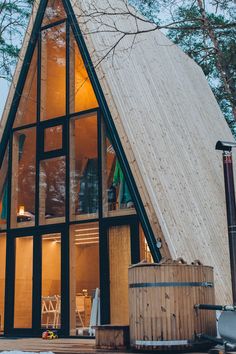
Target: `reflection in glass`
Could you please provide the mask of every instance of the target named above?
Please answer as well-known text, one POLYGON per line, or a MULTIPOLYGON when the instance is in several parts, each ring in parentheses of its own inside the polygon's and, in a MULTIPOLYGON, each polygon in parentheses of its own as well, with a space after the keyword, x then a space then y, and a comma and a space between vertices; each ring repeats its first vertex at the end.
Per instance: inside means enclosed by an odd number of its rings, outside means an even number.
POLYGON ((104 189, 103 202, 104 212, 105 216, 109 215, 126 214, 135 212, 134 206, 130 192, 124 177, 124 175, 114 149, 107 134, 104 134, 103 147, 103 171, 104 189))
POLYGON ((81 55, 77 44, 74 38, 72 31, 71 31, 70 54, 70 113, 78 112, 98 107, 98 103, 86 69, 81 55))
POLYGON ((44 152, 47 152, 62 149, 62 137, 63 129, 62 125, 57 125, 59 126, 54 126, 47 128, 44 129, 44 152))
POLYGON ((40 193, 39 200, 40 204, 39 213, 39 220, 40 224, 47 224, 63 222, 65 221, 65 186, 66 164, 65 157, 58 157, 41 161, 40 168, 40 193))
POLYGON ((87 217, 93 218, 97 217, 98 207, 98 164, 97 141, 97 117, 95 113, 83 117, 71 120, 70 131, 70 179, 71 183, 70 188, 70 207, 71 219, 74 220, 78 217, 82 218, 87 217))
POLYGON ((42 56, 41 79, 41 120, 46 120, 50 118, 61 116, 65 115, 66 101, 66 31, 65 24, 62 24, 42 31, 42 56))
POLYGON ((92 325, 99 325, 100 320, 99 293, 99 228, 98 223, 87 223, 83 224, 70 226, 70 308, 71 318, 70 331, 70 335, 91 335, 93 329, 89 328, 92 314, 93 312, 92 325))
POLYGON ((15 118, 14 124, 14 128, 33 123, 36 123, 36 119, 37 113, 36 114, 37 104, 37 62, 38 50, 37 46, 36 46, 29 68, 24 86, 15 118))
POLYGON ((46 8, 42 24, 44 26, 50 23, 58 21, 63 19, 66 18, 66 14, 62 1, 58 0, 49 0, 46 8))
POLYGON ((4 331, 4 309, 5 291, 5 274, 6 254, 6 234, 0 234, 0 333, 4 331))
POLYGON ((148 263, 154 263, 153 258, 147 242, 146 239, 144 232, 140 223, 139 227, 139 231, 140 239, 139 237, 140 243, 140 258, 141 260, 145 260, 148 263))
POLYGON ((8 204, 8 157, 9 147, 7 146, 6 150, 2 164, 0 171, 0 230, 5 230, 7 226, 7 222, 8 204))
POLYGON ((41 313, 41 328, 60 328, 61 324, 61 233, 56 233, 54 234, 46 234, 42 236, 42 290, 41 313))
POLYGON ((12 149, 13 147, 12 166, 12 182, 11 205, 11 227, 22 227, 34 225, 35 219, 35 187, 36 165, 36 128, 29 128, 27 129, 14 132, 12 149))
POLYGON ((33 265, 33 237, 19 237, 15 239, 15 282, 14 305, 14 328, 32 328, 32 287, 33 265))

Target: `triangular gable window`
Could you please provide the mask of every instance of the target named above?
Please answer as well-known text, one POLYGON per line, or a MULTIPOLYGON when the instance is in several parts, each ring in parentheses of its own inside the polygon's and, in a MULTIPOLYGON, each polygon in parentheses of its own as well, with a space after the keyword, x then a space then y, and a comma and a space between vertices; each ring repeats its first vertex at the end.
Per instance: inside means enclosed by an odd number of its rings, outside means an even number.
POLYGON ((66 112, 66 23, 60 24, 41 31, 41 36, 41 77, 41 105, 40 103, 41 111, 41 120, 45 120, 61 116, 65 116, 66 112))
POLYGON ((86 69, 80 52, 72 31, 71 30, 70 53, 70 69, 71 67, 70 84, 71 95, 70 98, 70 113, 82 111, 98 107, 98 103, 93 89, 86 69))
POLYGON ((62 1, 58 0, 49 0, 46 8, 42 24, 42 26, 45 26, 54 22, 56 22, 64 19, 67 17, 62 1))
POLYGON ((29 68, 27 76, 25 82, 23 92, 22 92, 17 112, 15 118, 14 125, 13 127, 15 128, 34 123, 36 123, 37 113, 37 66, 38 46, 36 46, 29 68))
MULTIPOLYGON (((26 56, 23 69, 26 77, 21 79, 24 84, 15 117, 11 116, 14 129, 10 132, 13 143, 10 149, 11 153, 10 160, 12 165, 10 225, 14 228, 19 227, 34 226, 64 222, 69 222, 135 214, 135 206, 139 205, 139 216, 145 213, 126 159, 113 122, 100 89, 94 69, 90 67, 91 63, 82 38, 70 11, 70 2, 48 0, 42 23, 41 28, 35 29, 36 43, 30 42, 29 57, 31 61, 28 65, 26 56), (100 109, 97 98, 99 94, 105 112, 100 109), (65 209, 70 204, 70 213, 65 209)), ((40 3, 40 9, 45 9, 44 5, 40 3)))

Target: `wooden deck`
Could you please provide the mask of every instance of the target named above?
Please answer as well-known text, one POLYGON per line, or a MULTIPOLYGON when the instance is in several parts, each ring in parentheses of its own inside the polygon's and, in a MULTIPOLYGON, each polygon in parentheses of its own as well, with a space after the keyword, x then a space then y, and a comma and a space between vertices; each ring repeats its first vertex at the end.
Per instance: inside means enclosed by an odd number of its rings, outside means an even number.
POLYGON ((62 339, 48 340, 44 340, 40 338, 6 338, 2 337, 0 340, 0 351, 9 351, 16 350, 20 351, 37 352, 46 352, 61 353, 59 354, 65 353, 69 354, 70 353, 96 353, 95 346, 95 340, 91 339, 62 339))
MULTIPOLYGON (((0 337, 0 353, 3 351, 15 351, 13 350, 28 352, 51 352, 61 354, 73 354, 100 353, 98 354, 107 353, 113 353, 124 354, 131 353, 131 351, 119 351, 97 350, 95 348, 95 340, 91 339, 70 339, 72 338, 64 339, 48 340, 44 340, 40 338, 10 338, 0 337)), ((207 352, 195 353, 192 352, 191 354, 207 354, 207 352)), ((137 353, 142 354, 142 352, 140 351, 137 353)), ((168 352, 172 354, 174 352, 168 352)), ((219 354, 219 352, 216 353, 219 354)))

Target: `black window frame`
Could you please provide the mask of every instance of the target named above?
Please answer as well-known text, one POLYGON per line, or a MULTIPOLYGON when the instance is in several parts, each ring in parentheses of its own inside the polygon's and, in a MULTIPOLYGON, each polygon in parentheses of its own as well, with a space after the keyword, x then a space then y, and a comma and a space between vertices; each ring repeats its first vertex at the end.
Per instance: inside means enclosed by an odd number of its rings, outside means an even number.
POLYGON ((39 136, 41 137, 39 143, 38 151, 39 159, 41 160, 53 158, 53 157, 66 156, 67 152, 66 150, 67 142, 66 121, 65 123, 66 117, 61 117, 63 118, 55 118, 51 119, 48 121, 44 121, 40 122, 40 124, 38 128, 39 132, 39 136), (57 127, 58 126, 62 126, 62 142, 61 148, 47 151, 45 151, 45 130, 53 127, 57 127))

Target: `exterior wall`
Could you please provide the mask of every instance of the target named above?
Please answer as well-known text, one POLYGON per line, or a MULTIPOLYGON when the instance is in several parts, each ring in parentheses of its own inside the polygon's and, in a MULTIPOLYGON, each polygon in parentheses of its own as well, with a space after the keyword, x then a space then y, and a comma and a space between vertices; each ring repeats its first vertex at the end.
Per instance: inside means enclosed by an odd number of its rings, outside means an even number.
MULTIPOLYGON (((216 285, 216 301, 220 303, 231 303, 231 291, 229 261, 221 153, 215 151, 215 144, 218 139, 232 140, 232 136, 212 93, 200 68, 162 34, 157 31, 141 35, 137 41, 128 52, 124 49, 131 48, 132 39, 126 37, 110 58, 102 61, 97 71, 110 110, 141 194, 152 225, 158 226, 156 234, 158 238, 163 236, 172 257, 182 257, 189 262, 199 258, 206 265, 214 266, 216 285)), ((86 43, 92 56, 93 62, 97 64, 99 53, 103 54, 114 42, 114 34, 106 32, 85 37, 86 43)), ((96 31, 96 24, 89 22, 89 28, 81 27, 86 32, 96 31)), ((131 21, 122 19, 120 23, 127 29, 131 21)), ((76 12, 81 25, 83 21, 79 15, 79 8, 76 12)), ((104 21, 110 21, 104 17, 104 21)))

